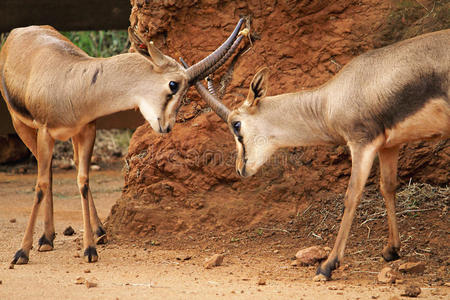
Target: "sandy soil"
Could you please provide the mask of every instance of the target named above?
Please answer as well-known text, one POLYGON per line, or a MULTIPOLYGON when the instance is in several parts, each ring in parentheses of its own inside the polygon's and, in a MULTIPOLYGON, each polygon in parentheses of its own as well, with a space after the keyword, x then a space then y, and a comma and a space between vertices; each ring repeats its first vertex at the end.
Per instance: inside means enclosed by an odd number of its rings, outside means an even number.
MULTIPOLYGON (((79 256, 81 252, 80 243, 82 227, 79 196, 76 188, 74 171, 56 171, 54 175, 54 193, 56 230, 55 251, 40 253, 32 250, 29 265, 18 265, 9 270, 9 263, 20 244, 30 209, 35 178, 35 174, 17 175, 0 173, 0 249, 0 299, 137 299, 141 298, 166 299, 240 298, 251 299, 392 299, 401 294, 407 285, 416 282, 417 278, 407 278, 403 284, 385 285, 376 283, 375 278, 381 264, 375 263, 369 271, 348 271, 348 264, 336 272, 334 281, 323 283, 311 282, 315 267, 291 267, 291 258, 295 253, 293 240, 285 242, 283 236, 274 234, 264 240, 245 243, 219 243, 217 248, 211 243, 197 242, 194 236, 192 242, 169 247, 164 246, 172 243, 150 243, 146 245, 139 241, 111 241, 106 245, 98 246, 100 260, 93 264, 85 263, 79 256), (225 253, 224 265, 211 269, 205 269, 203 265, 206 258, 217 252, 225 253), (96 287, 88 288, 85 284, 77 285, 76 280, 80 277, 95 283, 96 287), (77 233, 73 236, 65 236, 61 233, 70 224, 77 233), (265 281, 265 285, 259 285, 260 278, 265 281)), ((91 174, 91 185, 101 218, 106 219, 111 207, 120 196, 124 178, 120 171, 98 171, 91 174)), ((449 299, 450 289, 445 286, 421 285, 422 291, 419 299, 449 299)), ((40 235, 43 225, 38 220, 35 239, 40 235)))

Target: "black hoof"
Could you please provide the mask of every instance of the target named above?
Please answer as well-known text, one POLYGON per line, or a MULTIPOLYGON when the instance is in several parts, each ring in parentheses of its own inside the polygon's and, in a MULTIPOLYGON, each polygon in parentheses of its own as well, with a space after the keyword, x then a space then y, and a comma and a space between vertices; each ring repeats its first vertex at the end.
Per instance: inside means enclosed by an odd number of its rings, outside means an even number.
POLYGON ((98 259, 98 255, 95 247, 89 247, 84 250, 84 255, 86 262, 92 263, 90 262, 96 262, 98 259))
POLYGON ((96 244, 100 245, 101 244, 106 244, 107 242, 107 237, 106 232, 102 227, 98 227, 98 228, 95 233, 96 239, 96 244))
POLYGON ((398 253, 398 251, 399 249, 392 247, 390 247, 383 250, 382 255, 383 259, 387 262, 398 260, 400 257, 398 253))
POLYGON ((339 261, 336 257, 334 260, 330 261, 325 261, 324 263, 320 264, 316 272, 316 275, 321 275, 325 276, 327 280, 331 279, 331 277, 332 271, 339 267, 339 261))
POLYGON ((48 251, 53 250, 53 241, 55 237, 55 236, 54 232, 51 236, 51 237, 49 240, 45 235, 45 234, 42 235, 38 242, 39 248, 38 246, 38 251, 44 252, 42 251, 48 251))
POLYGON ((12 264, 27 264, 29 260, 28 256, 27 255, 24 250, 20 249, 21 250, 18 250, 14 256, 14 258, 11 263, 12 264))

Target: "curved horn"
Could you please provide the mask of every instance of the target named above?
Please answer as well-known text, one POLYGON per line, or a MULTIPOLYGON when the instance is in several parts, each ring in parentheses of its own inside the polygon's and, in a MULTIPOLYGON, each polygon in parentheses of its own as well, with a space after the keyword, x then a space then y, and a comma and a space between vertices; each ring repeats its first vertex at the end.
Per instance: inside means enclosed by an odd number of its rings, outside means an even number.
MULTIPOLYGON (((230 110, 215 96, 210 94, 209 92, 204 85, 197 81, 195 84, 195 86, 197 90, 200 95, 211 108, 220 118, 226 122, 228 121, 228 116, 230 112, 230 110)), ((189 68, 185 61, 181 58, 180 59, 181 62, 185 68, 189 68)))
POLYGON ((232 55, 239 45, 239 44, 242 40, 244 36, 243 35, 239 35, 227 52, 216 64, 212 66, 206 71, 206 75, 208 75, 213 73, 225 63, 231 55, 232 55))
POLYGON ((206 79, 207 83, 207 87, 210 94, 218 98, 219 98, 215 90, 214 85, 212 78, 211 79, 209 75, 206 79))
POLYGON ((227 40, 218 48, 215 51, 199 62, 192 66, 187 69, 187 73, 190 86, 199 79, 206 76, 205 72, 219 61, 220 61, 222 57, 226 54, 227 50, 231 47, 233 42, 238 34, 241 26, 245 19, 241 18, 238 23, 234 30, 227 40))

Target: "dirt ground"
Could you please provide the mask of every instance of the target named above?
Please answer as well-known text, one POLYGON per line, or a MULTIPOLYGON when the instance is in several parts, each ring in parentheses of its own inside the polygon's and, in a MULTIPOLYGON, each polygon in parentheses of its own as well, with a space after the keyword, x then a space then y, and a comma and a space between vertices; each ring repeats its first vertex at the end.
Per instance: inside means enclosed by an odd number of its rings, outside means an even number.
MULTIPOLYGON (((20 243, 27 221, 33 194, 35 174, 15 175, 11 173, 0 173, 0 262, 0 299, 137 299, 141 298, 192 299, 231 298, 254 299, 399 299, 406 286, 417 283, 423 291, 418 299, 449 299, 450 288, 444 284, 448 281, 448 250, 434 249, 428 250, 441 257, 441 270, 434 258, 427 260, 426 274, 404 276, 402 284, 387 285, 376 283, 376 275, 383 265, 374 250, 370 251, 370 259, 361 261, 360 253, 367 250, 370 246, 357 248, 349 247, 346 263, 333 274, 334 281, 323 283, 312 282, 315 267, 291 267, 293 255, 308 241, 295 239, 288 229, 264 228, 253 236, 247 232, 234 233, 233 238, 227 235, 204 238, 200 236, 159 236, 157 240, 147 241, 136 239, 111 240, 108 244, 97 247, 100 258, 97 263, 87 264, 79 257, 82 253, 80 246, 82 226, 80 206, 74 171, 55 170, 54 179, 55 224, 57 234, 54 251, 41 253, 32 250, 29 265, 18 265, 9 270, 9 264, 20 243), (223 265, 212 269, 204 269, 204 261, 215 253, 223 253, 225 257, 223 265), (79 277, 98 284, 89 289, 85 284, 79 285, 75 283, 79 277), (70 224, 77 233, 72 236, 65 236, 61 233, 70 224), (259 280, 265 281, 265 285, 258 285, 259 280)), ((113 204, 120 197, 123 184, 123 175, 120 169, 92 172, 91 185, 101 219, 107 218, 113 204)), ((443 221, 441 228, 434 229, 448 235, 448 221, 443 221)), ((39 220, 36 227, 35 240, 40 235, 43 225, 39 220)), ((421 253, 418 244, 415 257, 422 259, 421 253)), ((379 247, 372 241, 374 248, 379 247)))

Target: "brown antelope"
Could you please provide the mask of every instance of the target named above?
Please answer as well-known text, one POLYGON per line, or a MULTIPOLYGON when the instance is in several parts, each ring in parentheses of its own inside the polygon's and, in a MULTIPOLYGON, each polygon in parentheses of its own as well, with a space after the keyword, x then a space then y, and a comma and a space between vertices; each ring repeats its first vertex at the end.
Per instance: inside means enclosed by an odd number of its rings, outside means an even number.
POLYGON ((200 83, 196 83, 197 90, 218 115, 227 122, 236 142, 238 155, 236 163, 237 173, 244 177, 253 175, 278 148, 284 147, 327 144, 347 144, 351 152, 352 166, 350 178, 344 201, 345 209, 335 244, 327 260, 321 263, 317 271, 317 279, 330 279, 332 271, 338 267, 344 256, 344 251, 354 215, 375 157, 378 153, 380 168, 380 188, 386 204, 389 232, 388 242, 381 254, 386 261, 399 259, 400 240, 395 214, 395 192, 397 184, 397 164, 400 145, 410 141, 439 138, 444 139, 450 137, 450 29, 420 36, 363 54, 349 63, 331 80, 322 86, 311 90, 274 96, 267 96, 267 86, 268 68, 262 69, 253 77, 247 98, 241 106, 231 112, 200 83))
POLYGON ((0 70, 1 92, 12 118, 13 124, 19 136, 37 159, 38 173, 33 206, 21 247, 15 255, 12 264, 27 264, 32 246, 33 232, 40 203, 45 202, 44 233, 39 240, 38 251, 52 251, 55 234, 53 217, 52 182, 52 156, 54 140, 65 140, 72 138, 75 164, 78 170, 77 182, 81 196, 84 231, 83 235, 84 255, 87 262, 94 262, 98 260, 95 244, 105 242, 106 234, 95 208, 89 185, 89 168, 96 131, 95 120, 99 117, 123 110, 138 108, 154 130, 160 133, 168 133, 173 128, 180 103, 189 86, 219 67, 229 55, 230 49, 235 41, 244 19, 241 19, 228 39, 210 55, 187 70, 174 60, 160 52, 151 42, 147 42, 129 28, 129 34, 132 46, 138 53, 128 53, 106 58, 93 58, 89 56, 50 26, 33 26, 12 30, 0 53, 0 70))

